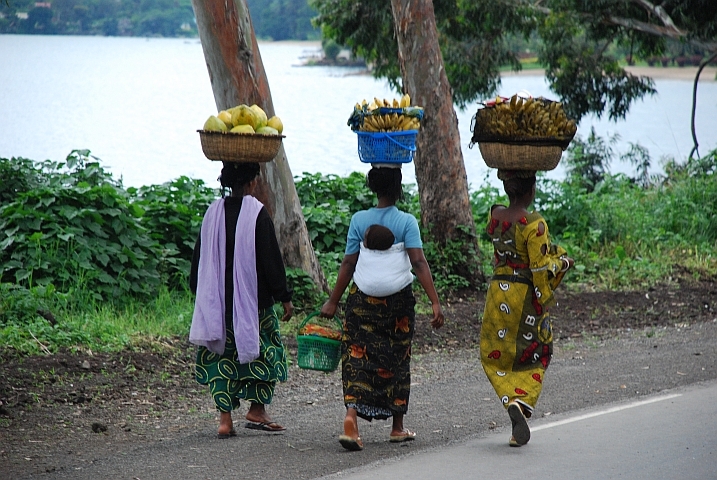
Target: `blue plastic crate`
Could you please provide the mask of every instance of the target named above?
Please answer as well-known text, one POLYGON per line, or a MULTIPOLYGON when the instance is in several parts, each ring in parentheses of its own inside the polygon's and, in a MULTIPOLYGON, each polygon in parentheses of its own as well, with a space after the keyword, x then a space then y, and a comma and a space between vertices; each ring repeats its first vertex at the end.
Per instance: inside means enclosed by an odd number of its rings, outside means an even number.
POLYGON ((408 163, 412 161, 416 151, 416 138, 419 130, 405 130, 407 131, 385 132, 372 132, 356 131, 358 139, 358 152, 361 162, 366 163, 408 163))

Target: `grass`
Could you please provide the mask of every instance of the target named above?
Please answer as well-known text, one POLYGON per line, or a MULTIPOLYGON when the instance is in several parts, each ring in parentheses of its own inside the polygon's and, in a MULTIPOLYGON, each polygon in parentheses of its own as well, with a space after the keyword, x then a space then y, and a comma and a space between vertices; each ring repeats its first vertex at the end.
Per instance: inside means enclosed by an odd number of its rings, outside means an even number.
POLYGON ((159 351, 170 347, 164 339, 188 335, 194 305, 192 296, 187 292, 170 292, 165 289, 151 302, 130 302, 121 308, 99 303, 88 305, 83 312, 58 309, 56 316, 58 325, 52 326, 45 319, 38 317, 21 326, 11 324, 0 328, 0 344, 11 345, 18 353, 29 354, 50 354, 62 348, 75 352, 107 352, 137 349, 159 351))

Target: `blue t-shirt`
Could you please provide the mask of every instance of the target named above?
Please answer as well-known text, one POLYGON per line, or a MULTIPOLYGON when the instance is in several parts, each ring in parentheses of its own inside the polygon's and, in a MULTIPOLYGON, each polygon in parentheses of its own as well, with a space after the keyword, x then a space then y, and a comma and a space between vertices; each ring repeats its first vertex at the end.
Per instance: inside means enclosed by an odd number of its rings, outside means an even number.
POLYGON ((406 248, 422 248, 422 243, 418 223, 415 217, 408 213, 400 211, 396 206, 382 208, 372 208, 355 213, 352 217, 350 223, 345 252, 346 256, 360 251, 360 244, 363 240, 364 234, 367 228, 374 224, 378 224, 390 229, 395 237, 394 244, 404 242, 406 248))

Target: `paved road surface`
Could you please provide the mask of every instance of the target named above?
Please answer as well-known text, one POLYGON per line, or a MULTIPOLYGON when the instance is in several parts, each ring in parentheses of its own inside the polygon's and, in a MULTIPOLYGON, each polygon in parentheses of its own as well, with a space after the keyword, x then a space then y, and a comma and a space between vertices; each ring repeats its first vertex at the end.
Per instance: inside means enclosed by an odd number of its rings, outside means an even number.
POLYGON ((633 480, 648 479, 717 480, 717 384, 710 383, 665 393, 639 401, 594 409, 559 418, 549 417, 531 421, 532 437, 529 445, 513 449, 506 444, 510 433, 504 429, 485 437, 448 447, 406 456, 394 461, 371 465, 325 477, 352 480, 412 479, 503 479, 548 478, 552 480, 628 479, 633 480))

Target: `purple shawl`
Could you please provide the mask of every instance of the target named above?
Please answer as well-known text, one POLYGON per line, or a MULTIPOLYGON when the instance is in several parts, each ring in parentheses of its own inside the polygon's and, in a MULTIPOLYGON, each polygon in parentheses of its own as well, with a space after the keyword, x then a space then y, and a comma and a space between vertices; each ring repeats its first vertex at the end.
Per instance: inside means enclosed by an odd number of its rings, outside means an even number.
MULTIPOLYGON (((190 342, 196 345, 204 346, 212 352, 221 355, 225 352, 226 332, 224 319, 226 302, 224 285, 226 262, 226 233, 224 199, 218 199, 210 205, 203 219, 201 230, 201 242, 195 305, 189 337, 190 342)), ((236 229, 235 251, 233 270, 234 293, 233 304, 233 327, 239 363, 247 363, 259 357, 259 329, 255 234, 256 220, 263 205, 255 198, 250 195, 243 198, 236 229)))

